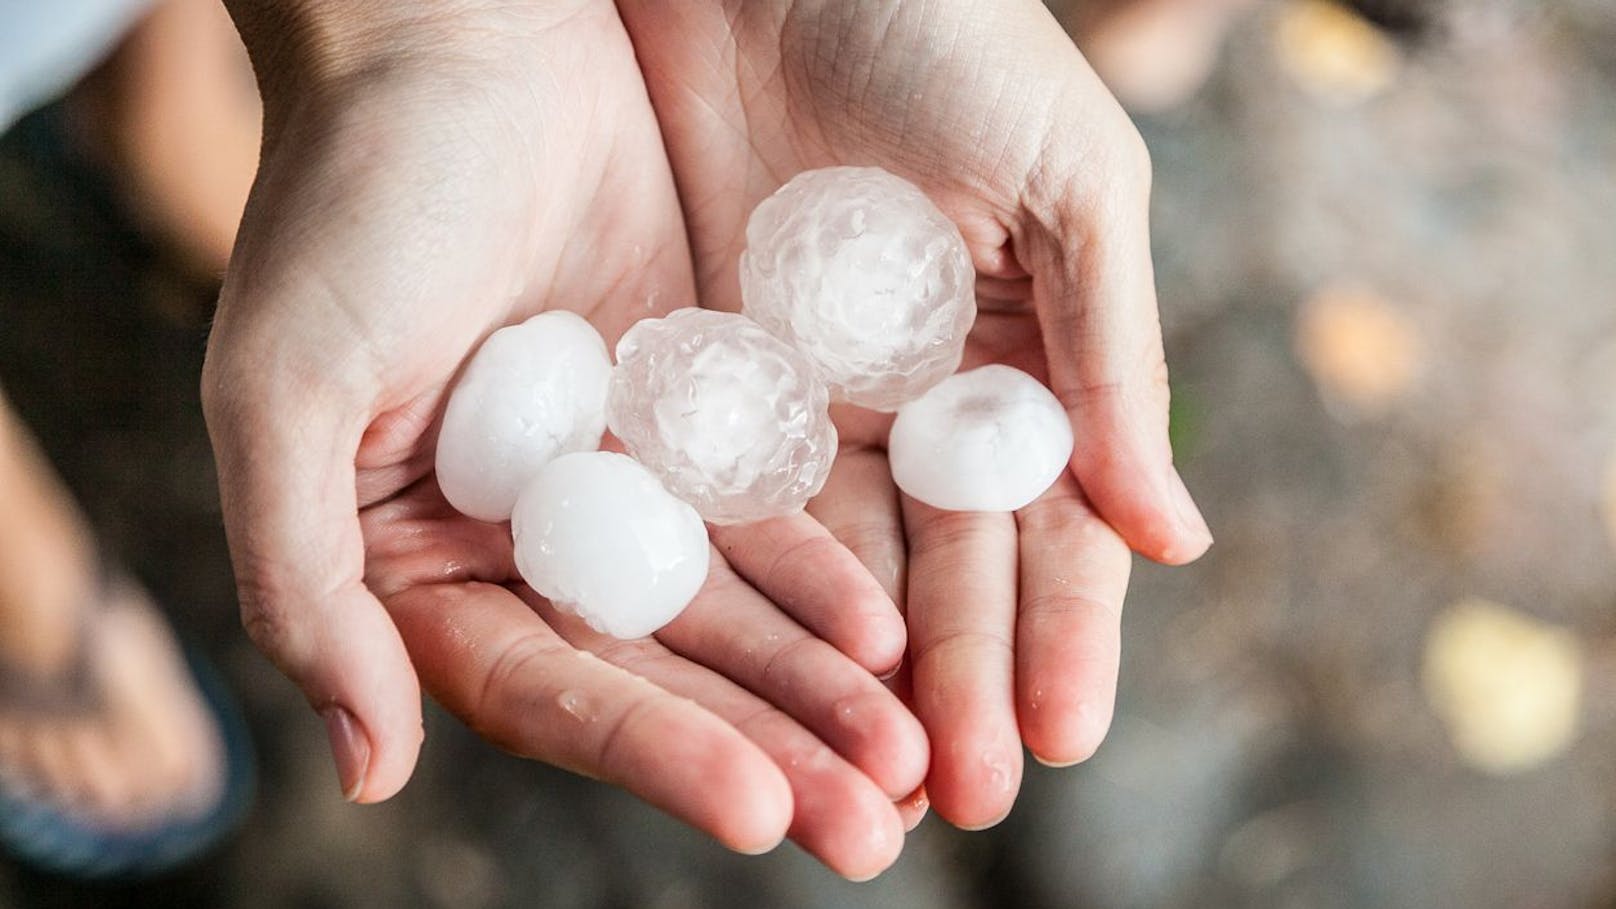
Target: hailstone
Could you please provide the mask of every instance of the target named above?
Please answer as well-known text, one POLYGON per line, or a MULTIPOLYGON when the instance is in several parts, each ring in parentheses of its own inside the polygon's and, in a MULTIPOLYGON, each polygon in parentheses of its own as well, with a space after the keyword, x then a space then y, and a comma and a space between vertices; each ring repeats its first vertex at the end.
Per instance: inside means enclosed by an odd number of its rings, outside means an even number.
POLYGON ((990 365, 955 374, 899 410, 889 436, 889 458, 894 481, 909 497, 946 510, 1005 512, 1022 508, 1047 490, 1066 468, 1075 445, 1068 416, 1055 396, 1041 382, 1024 372, 1005 365, 990 365))
POLYGON ((834 167, 800 173, 754 209, 746 228, 746 246, 739 263, 744 312, 770 332, 801 350, 815 365, 836 399, 890 412, 954 372, 960 364, 965 338, 975 319, 975 273, 959 229, 914 185, 877 167, 834 167))
POLYGON ((824 485, 837 449, 837 435, 828 413, 828 392, 803 356, 744 316, 686 307, 661 318, 638 321, 620 340, 607 403, 608 425, 634 457, 654 472, 674 495, 692 504, 705 520, 720 524, 745 523, 799 511, 824 485))
POLYGON ((516 567, 524 580, 559 609, 578 615, 598 631, 626 640, 650 635, 674 619, 694 597, 708 576, 709 546, 705 524, 691 507, 668 493, 648 470, 628 457, 611 451, 564 454, 543 467, 521 493, 512 515, 516 567))
POLYGON ((459 512, 483 521, 496 522, 508 520, 520 491, 538 470, 560 454, 597 449, 605 427, 605 402, 611 366, 603 339, 585 319, 566 311, 549 311, 493 333, 476 352, 452 392, 445 411, 436 454, 437 479, 446 498, 459 512))

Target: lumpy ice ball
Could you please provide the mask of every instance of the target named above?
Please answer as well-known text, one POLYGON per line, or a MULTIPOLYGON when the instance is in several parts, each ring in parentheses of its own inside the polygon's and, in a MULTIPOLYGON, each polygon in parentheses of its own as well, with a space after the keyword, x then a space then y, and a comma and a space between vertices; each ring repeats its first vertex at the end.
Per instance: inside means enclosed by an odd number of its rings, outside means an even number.
POLYGON ((524 580, 558 608, 577 615, 598 631, 626 640, 651 634, 675 618, 693 598, 707 578, 709 547, 705 525, 693 509, 667 492, 650 472, 627 456, 609 451, 566 454, 545 465, 520 495, 511 518, 517 568, 524 580))
POLYGON ((1026 373, 1005 365, 990 365, 953 375, 898 411, 889 440, 889 456, 894 482, 907 494, 927 504, 946 510, 1005 512, 1023 508, 1049 488, 1066 468, 1075 444, 1068 417, 1058 400, 1044 385, 1026 373))
POLYGON ((925 391, 958 368, 967 334, 975 318, 975 273, 959 229, 914 185, 879 168, 835 167, 801 173, 756 207, 748 222, 739 271, 745 314, 810 357, 837 399, 888 412, 925 391))
POLYGON ((828 392, 804 357, 747 318, 737 314, 685 308, 660 319, 644 319, 633 326, 620 340, 608 400, 608 424, 633 456, 653 471, 673 494, 695 506, 704 519, 721 524, 744 523, 795 512, 823 487, 837 449, 837 435, 828 413, 828 392))
POLYGON ((603 340, 587 321, 571 312, 551 311, 493 333, 476 353, 449 397, 436 451, 436 475, 445 497, 460 513, 492 523, 509 519, 520 491, 538 470, 560 454, 597 449, 605 427, 605 399, 612 366, 603 340))

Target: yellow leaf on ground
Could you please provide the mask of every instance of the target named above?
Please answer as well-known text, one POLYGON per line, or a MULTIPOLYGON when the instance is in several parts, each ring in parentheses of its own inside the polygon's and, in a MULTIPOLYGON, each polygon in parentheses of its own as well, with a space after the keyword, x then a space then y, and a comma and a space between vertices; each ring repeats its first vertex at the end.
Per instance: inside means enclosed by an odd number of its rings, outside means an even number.
POLYGON ((1396 78, 1401 66, 1401 56, 1396 45, 1377 27, 1347 7, 1329 0, 1293 0, 1280 10, 1275 27, 1275 47, 1280 66, 1305 92, 1332 103, 1350 104, 1363 101, 1385 90, 1396 78))
POLYGON ((1531 769, 1565 750, 1576 737, 1584 679, 1582 647, 1570 631, 1496 603, 1471 597, 1456 604, 1438 616, 1427 636, 1424 655, 1423 680, 1427 702, 1446 728, 1454 749, 1465 763, 1481 771, 1502 775, 1531 769))
POLYGON ((1422 353, 1418 332, 1408 318, 1376 294, 1363 289, 1348 287, 1327 287, 1304 303, 1297 322, 1296 353, 1325 396, 1361 413, 1379 413, 1411 387, 1419 371, 1422 353))

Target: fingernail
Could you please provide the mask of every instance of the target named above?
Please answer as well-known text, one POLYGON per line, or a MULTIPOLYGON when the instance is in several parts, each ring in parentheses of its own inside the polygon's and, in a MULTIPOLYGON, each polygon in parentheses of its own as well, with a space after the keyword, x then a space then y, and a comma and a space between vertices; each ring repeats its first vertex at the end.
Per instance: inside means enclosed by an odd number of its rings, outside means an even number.
POLYGON ((332 705, 319 712, 326 725, 344 799, 351 802, 356 801, 363 787, 371 752, 370 745, 352 714, 341 705, 332 705))
POLYGON ((1212 534, 1203 516, 1195 503, 1180 474, 1174 469, 1171 474, 1170 489, 1176 511, 1182 528, 1192 536, 1201 539, 1208 547, 1213 541, 1212 534))
POLYGON ((755 846, 739 846, 733 847, 736 853, 751 856, 760 856, 772 852, 784 842, 785 836, 783 835, 755 846))
POLYGON ((901 653, 899 658, 890 670, 877 676, 877 680, 883 682, 887 682, 897 677, 904 665, 904 660, 901 653))
POLYGON ((904 826, 906 834, 915 830, 928 814, 929 806, 929 797, 923 783, 912 793, 897 803, 900 811, 900 815, 904 815, 904 826))

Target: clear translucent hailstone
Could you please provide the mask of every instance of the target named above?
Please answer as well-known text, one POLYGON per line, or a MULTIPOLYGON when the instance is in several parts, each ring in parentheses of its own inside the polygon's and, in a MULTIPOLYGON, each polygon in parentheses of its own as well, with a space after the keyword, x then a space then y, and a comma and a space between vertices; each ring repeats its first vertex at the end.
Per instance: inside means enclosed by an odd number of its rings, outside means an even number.
POLYGON ((578 615, 599 631, 625 640, 649 635, 674 619, 693 598, 708 576, 709 544, 705 526, 693 508, 669 494, 651 473, 626 455, 602 451, 562 455, 543 467, 522 492, 511 515, 516 565, 523 579, 560 609, 578 615))
POLYGON ((938 508, 962 511, 1012 512, 1030 503, 1050 487, 1068 465, 1074 442, 1068 416, 1056 398, 1042 383, 1026 373, 1005 365, 990 365, 953 375, 899 410, 889 438, 889 457, 894 481, 907 495, 938 508))
POLYGON ((437 479, 447 499, 459 512, 480 520, 496 522, 507 520, 522 488, 540 468, 560 454, 597 449, 605 427, 605 401, 611 366, 603 339, 587 321, 571 312, 551 311, 493 333, 475 354, 449 397, 436 452, 437 479))
POLYGON ((706 520, 721 524, 738 524, 796 512, 823 487, 837 448, 837 436, 828 414, 828 393, 804 357, 747 318, 736 314, 688 308, 636 323, 620 340, 608 400, 608 424, 634 457, 651 469, 674 495, 692 504, 706 520))
POLYGON ((835 167, 801 173, 756 207, 748 222, 740 269, 744 313, 809 356, 831 388, 832 397, 887 412, 914 398, 958 369, 966 335, 975 319, 974 270, 960 231, 916 186, 879 168, 835 167))

